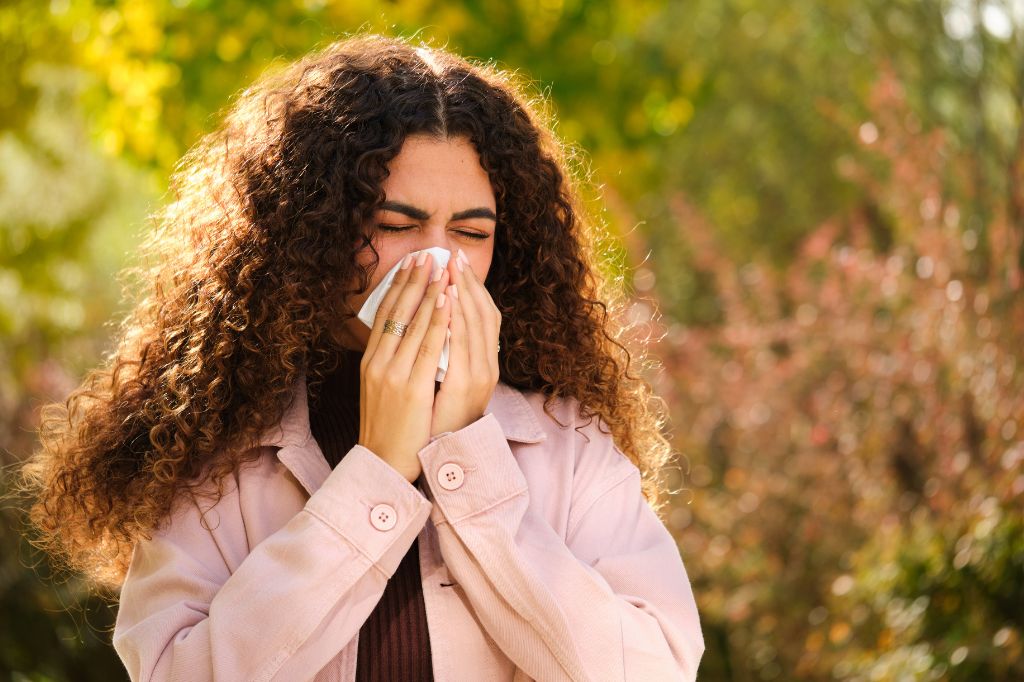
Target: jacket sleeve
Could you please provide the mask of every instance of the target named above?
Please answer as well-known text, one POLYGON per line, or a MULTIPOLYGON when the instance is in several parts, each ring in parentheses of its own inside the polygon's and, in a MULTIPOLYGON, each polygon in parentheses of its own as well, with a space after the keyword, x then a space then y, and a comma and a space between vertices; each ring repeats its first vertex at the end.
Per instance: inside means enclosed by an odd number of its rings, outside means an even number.
POLYGON ((474 423, 428 444, 419 454, 433 506, 431 513, 444 559, 494 642, 526 673, 536 680, 695 680, 704 645, 696 604, 676 542, 641 494, 639 469, 615 447, 610 435, 589 428, 590 442, 580 456, 610 463, 609 470, 594 487, 573 496, 577 499, 565 540, 529 505, 530 491, 495 415, 488 413, 474 423), (448 491, 438 481, 438 468, 452 461, 464 470, 462 485, 448 491))
POLYGON ((236 487, 203 515, 194 500, 181 505, 151 538, 137 541, 121 593, 112 642, 132 680, 234 681, 312 679, 357 633, 380 598, 389 579, 425 524, 432 506, 423 493, 370 450, 358 444, 351 449, 295 516, 249 550, 236 487), (378 504, 389 504, 397 517, 393 526, 381 531, 370 522, 370 511, 378 504))

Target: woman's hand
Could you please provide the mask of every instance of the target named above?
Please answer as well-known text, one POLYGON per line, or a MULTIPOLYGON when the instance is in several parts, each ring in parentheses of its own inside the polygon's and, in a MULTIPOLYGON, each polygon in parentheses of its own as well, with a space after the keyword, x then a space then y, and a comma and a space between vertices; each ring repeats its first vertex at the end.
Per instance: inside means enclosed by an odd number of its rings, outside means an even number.
POLYGON ((452 283, 448 288, 451 310, 448 370, 434 399, 433 420, 430 429, 431 436, 465 427, 483 416, 499 378, 498 354, 497 349, 501 320, 501 314, 483 283, 477 277, 460 248, 458 254, 450 259, 447 267, 452 283))
POLYGON ((447 332, 451 307, 444 292, 449 274, 447 268, 436 268, 430 253, 423 251, 418 256, 408 255, 377 310, 372 330, 360 364, 360 434, 358 443, 369 449, 397 470, 411 483, 421 474, 421 466, 416 453, 430 441, 435 386, 434 378, 447 332), (403 337, 383 332, 384 322, 390 318, 409 325, 403 337), (440 273, 439 279, 431 280, 432 271, 440 273))

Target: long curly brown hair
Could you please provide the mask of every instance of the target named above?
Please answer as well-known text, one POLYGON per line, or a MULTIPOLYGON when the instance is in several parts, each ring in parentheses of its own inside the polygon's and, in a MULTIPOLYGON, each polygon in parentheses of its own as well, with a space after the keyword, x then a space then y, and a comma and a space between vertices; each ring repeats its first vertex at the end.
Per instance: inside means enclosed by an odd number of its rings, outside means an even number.
POLYGON ((21 487, 31 495, 32 542, 103 589, 122 584, 134 542, 154 529, 169 512, 176 496, 212 480, 217 485, 243 461, 258 456, 257 437, 281 419, 298 376, 305 373, 312 392, 336 366, 343 322, 356 314, 342 303, 347 294, 365 291, 378 256, 364 227, 384 196, 380 183, 408 135, 466 136, 475 147, 495 191, 498 220, 493 261, 485 285, 502 313, 500 375, 509 386, 543 392, 545 412, 554 399, 577 398, 585 420, 598 416, 610 430, 617 445, 641 470, 646 501, 660 511, 661 471, 674 454, 662 433, 666 405, 630 367, 645 357, 626 348, 625 296, 600 270, 599 247, 606 235, 596 219, 586 219, 569 166, 576 152, 555 138, 547 101, 514 73, 396 37, 357 35, 343 38, 259 79, 237 97, 220 126, 186 154, 171 175, 171 200, 149 217, 150 236, 141 248, 142 263, 121 271, 134 306, 121 325, 116 347, 65 401, 44 406, 39 434, 42 447, 21 467, 21 487), (356 265, 355 254, 369 244, 375 261, 365 270, 356 265))

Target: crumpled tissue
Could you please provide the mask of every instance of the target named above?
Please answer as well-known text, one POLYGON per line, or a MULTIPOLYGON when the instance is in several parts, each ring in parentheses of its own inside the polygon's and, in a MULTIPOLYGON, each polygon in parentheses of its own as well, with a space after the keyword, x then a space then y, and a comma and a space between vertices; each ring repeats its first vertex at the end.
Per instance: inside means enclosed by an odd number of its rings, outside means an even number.
MULTIPOLYGON (((377 311, 385 295, 391 286, 395 275, 400 268, 403 258, 398 261, 385 275, 370 294, 356 316, 368 327, 372 329, 377 311)), ((449 329, 441 352, 435 377, 435 381, 442 382, 446 374, 449 356, 450 334, 449 329)), ((432 254, 433 263, 441 268, 446 267, 451 254, 449 250, 439 247, 429 247, 426 251, 432 254)), ((416 256, 422 251, 415 251, 412 256, 416 256)))

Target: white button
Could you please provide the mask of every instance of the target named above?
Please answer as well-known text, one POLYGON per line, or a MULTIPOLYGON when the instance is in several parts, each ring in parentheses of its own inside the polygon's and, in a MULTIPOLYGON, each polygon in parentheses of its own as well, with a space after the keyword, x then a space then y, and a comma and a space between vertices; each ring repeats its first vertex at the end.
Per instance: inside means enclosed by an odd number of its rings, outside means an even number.
POLYGON ((464 471, 459 465, 453 462, 447 462, 440 467, 437 474, 437 480, 442 487, 447 490, 454 490, 460 487, 464 480, 464 471))
POLYGON ((397 522, 397 514, 394 508, 387 504, 378 504, 372 508, 370 515, 372 524, 378 529, 382 531, 387 531, 394 527, 397 522))

